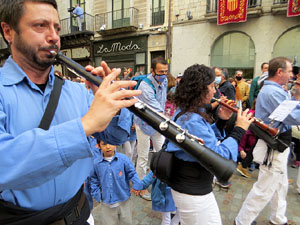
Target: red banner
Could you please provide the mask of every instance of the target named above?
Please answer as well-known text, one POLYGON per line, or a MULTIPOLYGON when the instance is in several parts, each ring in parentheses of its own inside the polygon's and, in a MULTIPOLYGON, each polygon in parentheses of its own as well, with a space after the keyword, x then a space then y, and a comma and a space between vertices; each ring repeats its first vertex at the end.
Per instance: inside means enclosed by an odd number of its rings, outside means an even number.
POLYGON ((232 23, 245 22, 247 19, 247 4, 248 0, 218 0, 218 25, 226 24, 228 23, 232 23))
POLYGON ((287 16, 289 17, 296 16, 300 15, 300 0, 290 0, 288 1, 287 16))

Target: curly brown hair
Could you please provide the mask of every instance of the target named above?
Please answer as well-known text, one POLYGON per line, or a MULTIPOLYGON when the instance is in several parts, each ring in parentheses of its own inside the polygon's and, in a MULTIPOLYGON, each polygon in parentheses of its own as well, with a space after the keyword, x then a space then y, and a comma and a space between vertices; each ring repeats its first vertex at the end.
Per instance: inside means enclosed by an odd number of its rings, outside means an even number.
POLYGON ((189 67, 185 70, 182 78, 176 90, 174 99, 177 106, 184 112, 194 112, 199 113, 199 106, 203 106, 203 101, 208 93, 208 85, 212 83, 215 79, 215 75, 212 69, 204 65, 195 64, 189 67))

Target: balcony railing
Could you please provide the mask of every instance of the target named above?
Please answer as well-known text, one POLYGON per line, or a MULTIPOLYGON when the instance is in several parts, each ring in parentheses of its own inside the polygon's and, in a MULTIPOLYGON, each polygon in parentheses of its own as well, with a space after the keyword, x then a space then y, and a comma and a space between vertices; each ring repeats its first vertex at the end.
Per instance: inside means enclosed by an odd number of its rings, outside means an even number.
POLYGON ((100 31, 119 28, 132 26, 134 27, 138 27, 138 9, 132 7, 124 9, 109 12, 95 15, 95 19, 96 31, 100 30, 100 31))
POLYGON ((288 3, 288 0, 273 0, 273 4, 276 5, 280 4, 284 4, 288 3))
MULTIPOLYGON (((218 5, 217 5, 218 0, 207 0, 207 4, 206 13, 217 13, 217 9, 218 5)), ((262 2, 262 0, 248 0, 248 8, 253 8, 261 6, 262 2)))
POLYGON ((61 28, 60 35, 65 35, 74 33, 79 32, 89 31, 94 32, 94 20, 95 20, 94 16, 91 15, 87 13, 84 13, 84 17, 81 21, 82 25, 82 31, 79 31, 77 24, 77 21, 75 16, 72 16, 61 20, 61 28))
POLYGON ((4 38, 0 36, 0 49, 4 49, 8 48, 8 47, 5 41, 4 42, 4 38))
POLYGON ((164 24, 164 22, 165 12, 163 8, 159 7, 157 8, 153 8, 152 11, 152 25, 159 25, 164 24))

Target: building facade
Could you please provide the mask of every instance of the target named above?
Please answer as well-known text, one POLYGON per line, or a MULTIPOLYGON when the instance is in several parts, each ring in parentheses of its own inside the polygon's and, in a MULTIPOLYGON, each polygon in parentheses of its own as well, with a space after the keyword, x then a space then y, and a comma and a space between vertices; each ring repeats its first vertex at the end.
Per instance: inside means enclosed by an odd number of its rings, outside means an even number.
POLYGON ((195 63, 204 64, 210 66, 216 66, 228 69, 231 76, 238 69, 242 69, 248 78, 252 78, 261 74, 260 69, 261 63, 265 62, 276 56, 284 56, 289 57, 292 61, 300 57, 300 20, 300 16, 290 17, 286 17, 287 7, 287 0, 248 0, 247 22, 222 25, 217 25, 217 0, 174 0, 173 34, 172 51, 172 73, 176 74, 184 71, 185 68, 195 63))

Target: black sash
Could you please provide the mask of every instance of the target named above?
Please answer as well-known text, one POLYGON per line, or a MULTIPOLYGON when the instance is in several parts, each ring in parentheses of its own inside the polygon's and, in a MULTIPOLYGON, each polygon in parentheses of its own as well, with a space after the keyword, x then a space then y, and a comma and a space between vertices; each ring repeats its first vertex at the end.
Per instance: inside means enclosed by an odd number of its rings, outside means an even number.
POLYGON ((77 192, 75 196, 65 203, 40 211, 36 211, 16 206, 14 204, 0 200, 0 225, 46 225, 54 223, 59 220, 60 224, 73 225, 80 225, 85 224, 90 214, 90 211, 88 202, 83 191, 83 186, 78 192, 77 192))

